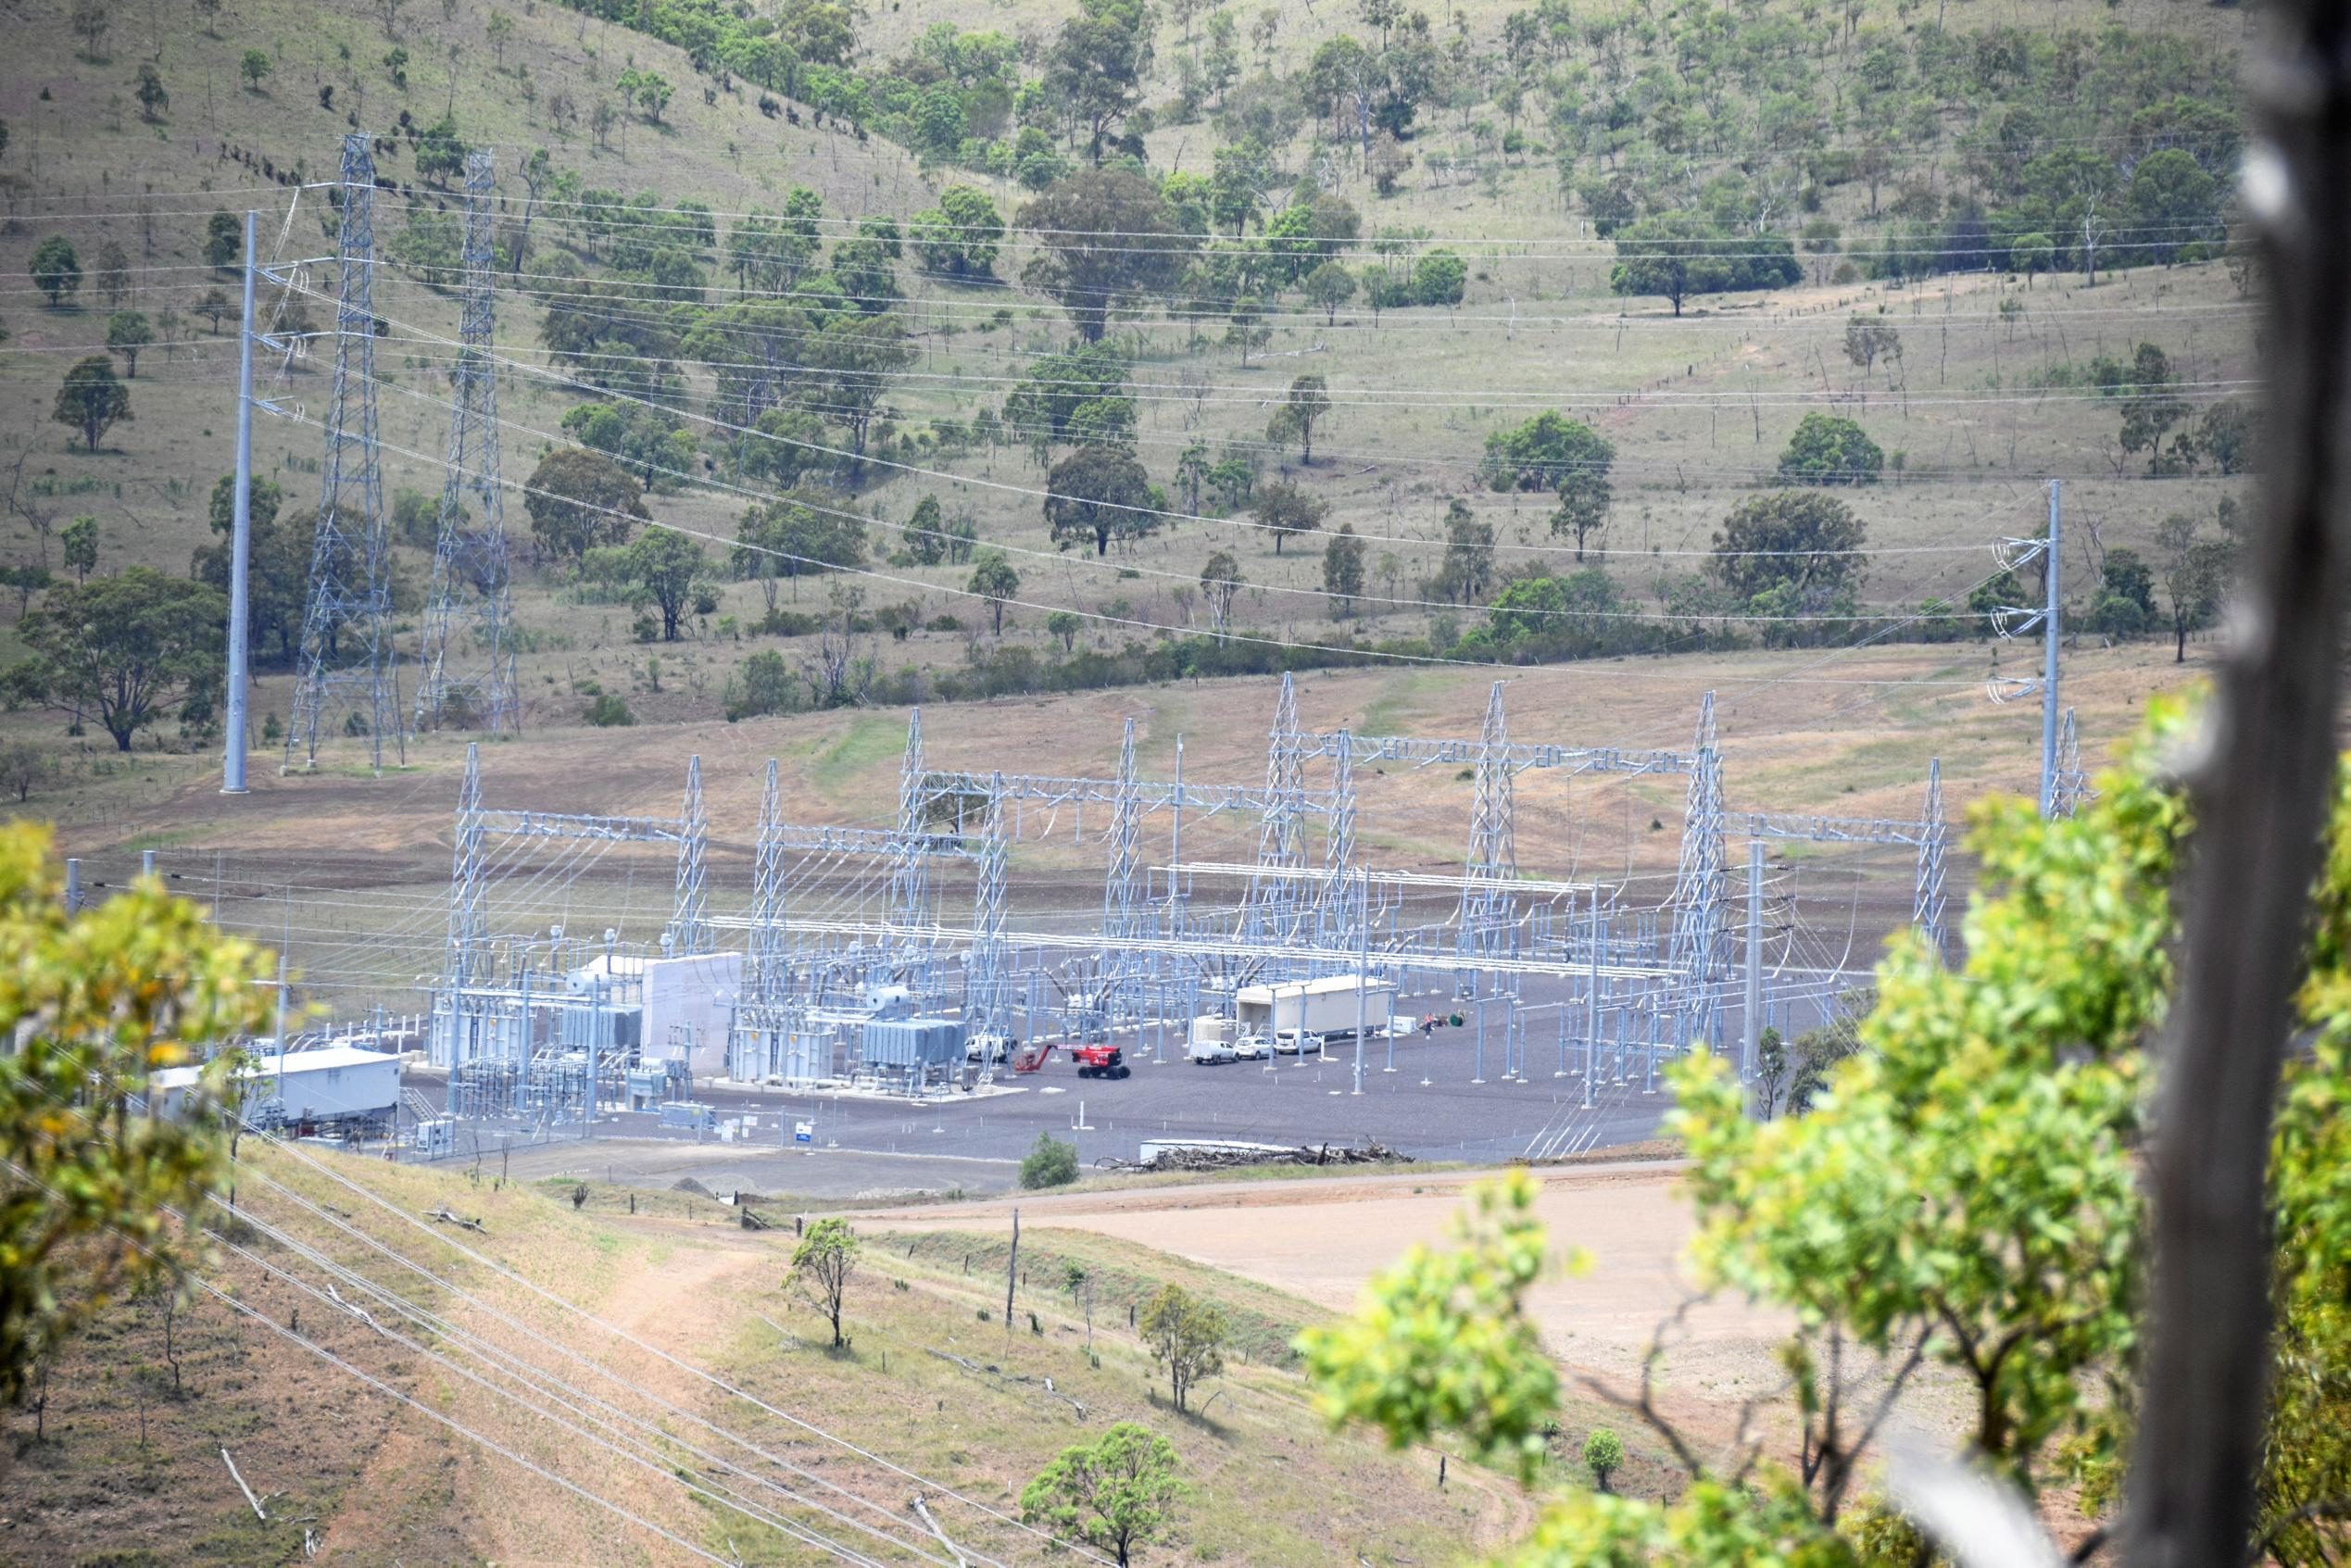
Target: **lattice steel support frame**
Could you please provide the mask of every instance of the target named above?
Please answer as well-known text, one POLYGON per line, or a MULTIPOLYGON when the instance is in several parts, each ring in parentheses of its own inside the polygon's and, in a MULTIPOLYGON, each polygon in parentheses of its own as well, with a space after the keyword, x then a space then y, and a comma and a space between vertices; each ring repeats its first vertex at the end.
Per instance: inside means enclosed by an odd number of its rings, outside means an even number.
POLYGON ((451 383, 452 420, 421 651, 415 716, 418 730, 441 728, 452 696, 464 701, 493 735, 520 723, 510 633, 509 564, 504 524, 494 358, 494 155, 484 149, 467 155, 459 348, 451 383), (481 509, 479 522, 468 521, 464 506, 469 497, 481 509))
POLYGON ((283 767, 291 768, 298 746, 308 768, 316 764, 321 727, 341 691, 358 689, 368 726, 372 766, 381 771, 385 733, 405 741, 404 719, 395 694, 396 655, 393 640, 373 369, 376 316, 372 308, 374 167, 370 135, 358 133, 345 137, 338 189, 341 202, 333 372, 325 432, 320 507, 283 767))
POLYGON ((1944 819, 1939 758, 1930 760, 1917 847, 1913 923, 1938 959, 1945 956, 1945 923, 1946 912, 1945 869, 1948 833, 1944 819))
POLYGON ((1482 728, 1465 881, 1460 894, 1455 947, 1464 962, 1457 973, 1457 988, 1466 996, 1475 983, 1476 960, 1515 954, 1516 899, 1508 886, 1518 875, 1515 848, 1515 789, 1502 682, 1493 683, 1482 728))
POLYGON ((479 1005, 476 988, 487 981, 490 967, 486 919, 486 834, 482 801, 479 746, 469 744, 457 809, 441 998, 436 1009, 438 1025, 448 1032, 443 1060, 452 1064, 471 1060, 484 1052, 485 1010, 479 1005))
POLYGON ((2058 743, 2056 767, 2053 787, 2053 815, 2070 818, 2097 796, 2082 765, 2075 710, 2068 707, 2064 712, 2058 743))
MULTIPOLYGON (((1143 936, 1145 898, 1140 885, 1140 796, 1137 760, 1135 720, 1125 719, 1113 796, 1109 857, 1104 894, 1103 928, 1107 935, 1122 938, 1143 936)), ((1113 947, 1103 955, 1100 1002, 1104 1022, 1111 1026, 1134 1014, 1132 992, 1137 965, 1131 952, 1113 947)))
POLYGON ((1716 993, 1725 972, 1728 860, 1725 837, 1723 781, 1714 693, 1704 694, 1694 741, 1678 875, 1670 905, 1675 913, 1669 960, 1689 997, 1687 1045, 1712 1045, 1716 1014, 1716 993))
POLYGON ((1353 873, 1356 820, 1352 735, 1341 730, 1333 754, 1332 801, 1325 844, 1324 867, 1326 877, 1317 893, 1317 944, 1330 947, 1350 947, 1358 945, 1369 917, 1365 884, 1353 873))
MULTIPOLYGON (((1008 956, 1006 941, 1008 844, 1004 832, 1004 791, 1000 772, 988 797, 976 865, 973 940, 967 960, 964 1013, 969 1035, 1010 1042, 1011 1011, 1006 1000, 1008 956)), ((996 1066, 991 1050, 982 1050, 981 1081, 992 1082, 996 1066)))
MULTIPOLYGON (((1276 873, 1301 871, 1305 865, 1302 811, 1303 752, 1300 746, 1294 679, 1285 672, 1280 683, 1276 714, 1269 738, 1264 812, 1261 823, 1255 864, 1276 873)), ((1251 878, 1243 924, 1245 934, 1279 945, 1292 945, 1300 935, 1300 879, 1294 875, 1274 874, 1251 878)))
POLYGON ((888 904, 891 922, 906 928, 929 923, 929 878, 927 859, 922 850, 926 804, 921 709, 911 710, 901 773, 901 785, 897 824, 897 847, 891 871, 888 904))
POLYGON ((680 818, 673 918, 664 937, 664 946, 672 956, 685 956, 711 951, 712 935, 708 920, 705 859, 707 850, 708 821, 704 804, 699 755, 690 757, 680 818))

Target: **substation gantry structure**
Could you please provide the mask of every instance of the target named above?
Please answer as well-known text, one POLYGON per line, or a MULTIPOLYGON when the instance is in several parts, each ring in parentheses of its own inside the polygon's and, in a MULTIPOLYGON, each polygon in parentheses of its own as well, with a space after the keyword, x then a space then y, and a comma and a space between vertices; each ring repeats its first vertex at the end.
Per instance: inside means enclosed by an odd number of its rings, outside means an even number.
POLYGON ((617 1058, 606 1005, 635 1006, 658 964, 695 957, 728 963, 725 1072, 735 1079, 812 1082, 835 1076, 840 1028, 869 1011, 877 987, 895 988, 920 1012, 961 1015, 986 1078, 1012 1037, 1096 1039, 1187 1019, 1249 985, 1283 985, 1345 973, 1428 988, 1477 1015, 1477 1082, 1486 1078, 1486 1014, 1500 1009, 1502 1076, 1528 1074, 1530 1013, 1556 1012, 1563 1075, 1574 1047, 1588 1086, 1611 1051, 1616 1081, 1654 1074, 1660 1055, 1723 1044, 1727 1013, 1738 1008, 1745 1064, 1768 1010, 1806 996, 1828 1016, 1845 974, 1773 966, 1766 997, 1761 917, 1765 846, 1792 841, 1906 847, 1916 857, 1912 922, 1937 953, 1944 947, 1946 846, 1939 764, 1930 764, 1920 816, 1905 821, 1733 811, 1728 808, 1713 695, 1706 695, 1688 749, 1596 747, 1512 740, 1498 682, 1478 736, 1448 739, 1303 730, 1289 677, 1282 678, 1263 785, 1187 780, 1179 737, 1172 778, 1143 778, 1130 718, 1110 778, 934 768, 925 755, 919 710, 911 717, 893 826, 857 828, 787 823, 776 763, 768 763, 745 912, 710 912, 700 759, 692 758, 677 818, 590 816, 484 807, 477 751, 470 749, 459 797, 446 954, 434 1001, 434 1060, 509 1087, 459 1096, 482 1110, 576 1102, 530 1086, 588 1046, 617 1058), (487 930, 488 842, 515 836, 572 844, 653 843, 675 847, 673 909, 657 945, 564 935, 496 936, 487 930), (1518 866, 1515 819, 1520 773, 1683 780, 1684 818, 1671 891, 1657 900, 1630 897, 1631 882, 1533 878, 1518 866), (1365 765, 1467 769, 1475 779, 1467 847, 1459 875, 1360 865, 1356 771, 1365 765), (1108 812, 1100 921, 1011 920, 1009 859, 1030 819, 1091 808, 1108 812), (1236 814, 1255 820, 1255 858, 1236 863, 1185 859, 1185 827, 1236 814), (857 867, 850 907, 823 897, 796 909, 788 886, 797 857, 829 856, 857 867), (1744 973, 1734 963, 1730 840, 1749 843, 1744 973), (968 922, 943 914, 937 865, 969 861, 974 896, 968 922), (1166 817, 1170 859, 1146 865, 1145 820, 1166 817), (1200 877, 1242 884, 1238 899, 1201 902, 1200 877), (1328 784, 1308 785, 1310 763, 1327 769, 1328 784))

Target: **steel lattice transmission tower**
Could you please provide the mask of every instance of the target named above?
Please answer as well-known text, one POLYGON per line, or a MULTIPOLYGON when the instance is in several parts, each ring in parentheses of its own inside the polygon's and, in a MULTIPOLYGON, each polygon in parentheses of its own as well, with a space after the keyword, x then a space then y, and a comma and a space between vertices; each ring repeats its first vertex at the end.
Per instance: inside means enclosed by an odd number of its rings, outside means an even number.
POLYGON ((321 500, 284 764, 290 768, 300 746, 305 766, 315 766, 321 731, 341 694, 358 693, 355 709, 368 725, 372 764, 380 771, 385 733, 405 736, 395 688, 396 674, 373 372, 375 317, 372 307, 374 171, 369 135, 356 134, 345 138, 338 188, 341 201, 333 376, 327 419, 321 500))
POLYGON ((903 948, 907 962, 913 962, 920 947, 911 929, 930 922, 928 862, 923 849, 926 801, 924 763, 920 709, 911 712, 907 744, 901 765, 901 790, 887 903, 887 922, 901 929, 891 944, 903 948))
POLYGON ((686 784, 680 816, 673 918, 664 935, 664 944, 672 956, 683 957, 711 951, 713 933, 708 920, 705 864, 708 828, 698 754, 689 758, 686 784))
MULTIPOLYGON (((1134 941, 1147 935, 1143 915, 1146 899, 1140 884, 1140 802, 1138 782, 1135 720, 1126 718, 1113 791, 1109 859, 1104 892, 1103 934, 1117 942, 1134 941)), ((1101 959, 1100 1009, 1106 1022, 1112 1024, 1126 1014, 1138 962, 1132 950, 1114 946, 1105 949, 1101 959)))
POLYGON ((458 1065, 485 1053, 491 1043, 483 1025, 485 1014, 476 989, 491 979, 489 937, 487 928, 485 837, 478 746, 469 745, 457 809, 443 979, 444 990, 440 1025, 447 1030, 446 1046, 440 1059, 458 1065))
POLYGON ((494 735, 520 723, 510 642, 509 569, 504 521, 494 364, 493 154, 476 150, 466 160, 460 344, 451 384, 453 413, 422 647, 415 718, 418 730, 440 728, 455 697, 494 735), (479 509, 479 520, 469 520, 464 505, 470 496, 479 509))
POLYGON ((1297 707, 1293 677, 1286 672, 1281 679, 1276 719, 1269 738, 1266 793, 1255 864, 1269 873, 1251 877, 1243 930, 1251 938, 1288 944, 1298 938, 1301 900, 1297 872, 1305 868, 1304 828, 1302 819, 1303 756, 1298 733, 1297 707))
POLYGON ((982 1081, 993 1081, 996 1042, 1008 1041, 1012 1022, 1006 991, 1009 984, 1006 922, 1008 844, 1005 835, 1003 775, 999 771, 992 776, 977 859, 974 898, 974 938, 967 961, 964 1017, 972 1036, 991 1042, 981 1052, 982 1081))
POLYGON ((1674 914, 1669 962, 1695 1004, 1687 1021, 1690 1035, 1684 1044, 1711 1044, 1716 1008, 1715 985, 1723 974, 1727 949, 1725 920, 1729 872, 1725 834, 1723 783, 1714 693, 1704 694, 1693 746, 1679 865, 1671 905, 1674 914))
POLYGON ((1317 941, 1326 949, 1353 950, 1363 939, 1363 927, 1369 919, 1365 884, 1354 873, 1353 860, 1356 826, 1352 735, 1346 730, 1337 732, 1333 757, 1332 804, 1325 844, 1324 880, 1316 897, 1317 941))
POLYGON ((1944 956, 1946 907, 1945 867, 1948 834, 1943 813, 1939 758, 1931 759, 1920 825, 1915 884, 1913 923, 1939 960, 1944 956))
POLYGON ((1515 784, 1501 681, 1491 685, 1476 770, 1472 826, 1458 910, 1456 946, 1464 963, 1457 976, 1463 994, 1468 994, 1477 979, 1473 960, 1514 956, 1517 903, 1509 886, 1519 876, 1515 853, 1515 784))

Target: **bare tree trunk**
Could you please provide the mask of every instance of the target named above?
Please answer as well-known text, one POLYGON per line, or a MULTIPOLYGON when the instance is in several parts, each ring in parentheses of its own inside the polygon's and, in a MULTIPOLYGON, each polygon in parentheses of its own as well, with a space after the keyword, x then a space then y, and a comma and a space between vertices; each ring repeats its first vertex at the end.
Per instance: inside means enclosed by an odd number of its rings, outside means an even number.
POLYGON ((2273 431, 2265 518, 2249 552, 2244 633, 2228 651, 2206 728, 2179 1008, 2162 1078, 2153 1163, 2155 1250, 2151 1333, 2124 1526, 2130 1568, 2201 1568, 2244 1561, 2251 1528, 2269 1363, 2270 1261, 2265 1178, 2271 1120, 2335 745, 2336 668, 2347 551, 2339 519, 2351 346, 2351 301, 2340 285, 2351 267, 2351 13, 2325 0, 2284 0, 2270 12, 2271 54, 2252 78, 2262 135, 2247 157, 2247 212, 2260 228, 2271 282, 2266 340, 2274 345, 2269 399, 2273 431))

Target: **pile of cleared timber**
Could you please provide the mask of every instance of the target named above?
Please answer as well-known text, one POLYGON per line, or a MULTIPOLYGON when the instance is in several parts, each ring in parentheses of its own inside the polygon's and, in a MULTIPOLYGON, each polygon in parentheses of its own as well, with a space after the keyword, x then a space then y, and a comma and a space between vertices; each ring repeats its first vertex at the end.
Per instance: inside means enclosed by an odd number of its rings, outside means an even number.
POLYGON ((1116 1172, 1165 1173, 1201 1173, 1261 1166, 1329 1166, 1413 1163, 1411 1156, 1374 1141, 1358 1146, 1304 1146, 1289 1149, 1176 1147, 1163 1149, 1147 1160, 1129 1160, 1108 1156, 1097 1161, 1098 1168, 1116 1172))

